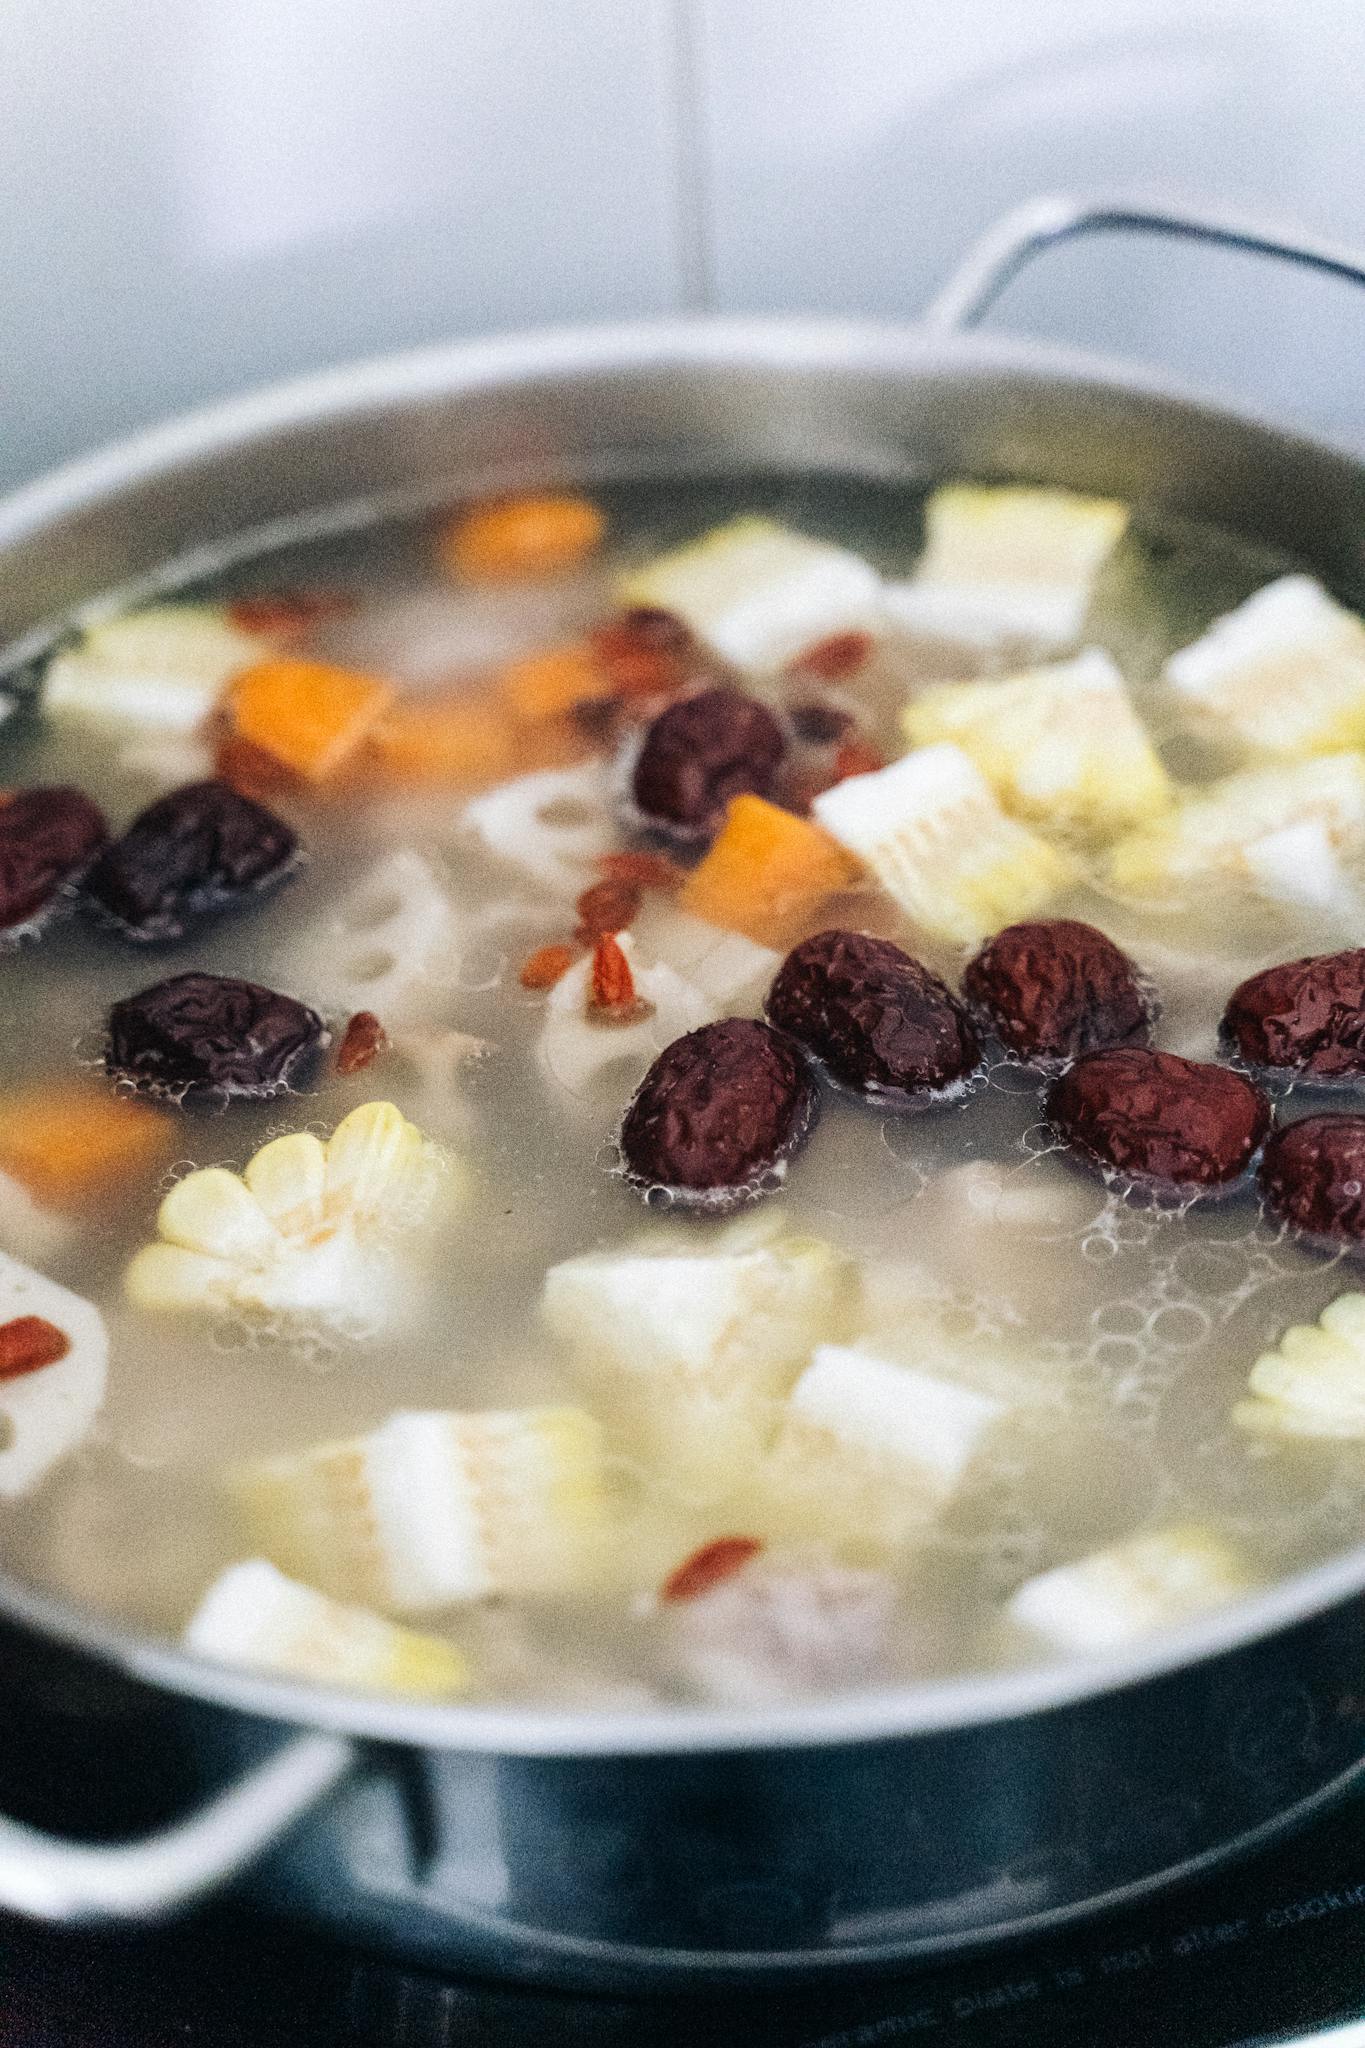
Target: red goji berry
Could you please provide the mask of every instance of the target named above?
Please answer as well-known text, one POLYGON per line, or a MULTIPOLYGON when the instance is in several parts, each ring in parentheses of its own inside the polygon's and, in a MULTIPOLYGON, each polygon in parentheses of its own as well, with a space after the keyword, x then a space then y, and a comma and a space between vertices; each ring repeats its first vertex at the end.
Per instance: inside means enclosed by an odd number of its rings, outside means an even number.
POLYGON ((0 1381, 15 1379, 59 1361, 71 1350, 70 1339, 61 1329, 42 1317, 27 1315, 0 1324, 0 1381))
POLYGON ((659 1597, 663 1602, 676 1602, 696 1598, 734 1575, 765 1547, 759 1538, 735 1536, 716 1539, 702 1546, 676 1567, 664 1582, 659 1597))
POLYGON ((388 1044, 387 1035, 378 1017, 370 1011, 361 1011, 352 1016, 347 1025, 335 1057, 335 1066, 338 1074, 348 1076, 369 1066, 388 1044))

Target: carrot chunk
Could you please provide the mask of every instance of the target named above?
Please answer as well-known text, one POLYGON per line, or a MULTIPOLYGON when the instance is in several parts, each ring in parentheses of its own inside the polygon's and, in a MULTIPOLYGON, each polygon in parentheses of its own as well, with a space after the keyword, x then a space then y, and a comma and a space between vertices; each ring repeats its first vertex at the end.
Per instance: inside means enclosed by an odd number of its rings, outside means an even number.
POLYGON ((586 645, 570 644, 512 663, 499 678, 498 691, 510 714, 518 721, 534 724, 572 714, 578 706, 612 698, 617 692, 614 680, 586 645))
POLYGON ((176 1156, 175 1122, 165 1113, 141 1101, 105 1093, 80 1081, 38 1082, 0 1096, 0 1168, 21 1183, 38 1202, 60 1209, 78 1208, 117 1191, 122 1200, 135 1180, 151 1176, 176 1156))
POLYGON ((405 699, 389 707, 374 728, 371 741, 375 760, 385 776, 404 783, 460 787, 491 781, 514 772, 521 763, 516 726, 501 706, 485 697, 459 693, 436 697, 405 699))
POLYGON ((527 495, 484 505, 456 517, 442 531, 438 547, 443 564, 455 577, 472 582, 499 582, 549 575, 568 569, 592 554, 600 544, 605 528, 604 515, 591 501, 579 495, 527 495))
POLYGON ((564 765, 583 757, 590 744, 585 735, 567 720, 550 720, 531 728, 520 725, 495 693, 458 692, 432 697, 404 699, 392 705, 374 727, 367 760, 382 781, 433 788, 472 788, 540 768, 564 765))
POLYGON ((236 678, 231 697, 231 715, 238 737, 276 758, 308 781, 321 782, 336 774, 357 752, 393 700, 393 686, 384 679, 319 662, 276 657, 253 665, 236 678))
POLYGON ((861 871, 851 856, 820 828, 758 797, 745 794, 731 800, 721 832, 680 893, 679 906, 701 919, 739 932, 761 944, 785 946, 825 899, 853 885, 861 871))

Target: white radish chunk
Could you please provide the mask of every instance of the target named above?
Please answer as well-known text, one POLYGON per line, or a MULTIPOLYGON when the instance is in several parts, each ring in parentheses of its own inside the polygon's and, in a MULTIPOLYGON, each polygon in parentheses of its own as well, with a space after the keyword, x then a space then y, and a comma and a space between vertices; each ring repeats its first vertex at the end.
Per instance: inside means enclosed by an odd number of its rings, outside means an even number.
POLYGON ((747 516, 733 521, 652 562, 623 581, 618 592, 622 605, 663 610, 683 620, 699 641, 737 668, 755 677, 771 674, 817 643, 845 632, 874 630, 881 622, 882 580, 868 562, 849 551, 792 531, 765 517, 747 516))
POLYGON ((1172 655, 1163 671, 1166 683, 1216 736, 1232 740, 1251 752, 1284 756, 1307 756, 1365 744, 1365 622, 1333 601, 1316 579, 1297 573, 1275 580, 1218 621, 1197 641, 1172 655))

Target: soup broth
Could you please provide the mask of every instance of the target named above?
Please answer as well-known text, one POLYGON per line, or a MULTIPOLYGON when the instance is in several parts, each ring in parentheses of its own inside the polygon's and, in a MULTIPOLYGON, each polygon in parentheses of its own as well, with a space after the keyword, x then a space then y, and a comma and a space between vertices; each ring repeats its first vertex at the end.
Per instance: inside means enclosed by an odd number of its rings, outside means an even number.
MULTIPOLYGON (((125 1091, 103 1068, 109 1007, 164 977, 195 971, 246 978, 312 1006, 332 1034, 310 1077, 265 1101, 153 1103, 168 1128, 157 1156, 78 1206, 53 1198, 0 1217, 0 1246, 98 1306, 109 1332, 108 1389, 84 1439, 0 1513, 8 1572, 136 1630, 177 1638, 220 1573, 263 1554, 305 1584, 298 1543, 267 1540, 242 1504, 241 1470, 377 1431, 394 1415, 572 1408, 596 1419, 604 1446, 592 1556, 568 1573, 553 1524, 538 1539, 553 1568, 453 1598, 385 1600, 334 1551, 320 1590, 460 1651, 465 1697, 624 1705, 660 1700, 762 1700, 1033 1662, 1067 1647, 1022 1625, 1010 1599, 1030 1579, 1143 1533, 1195 1528, 1224 1546, 1251 1588, 1357 1542, 1365 1513, 1365 1464, 1358 1442, 1256 1434, 1233 1422, 1253 1362, 1355 1285, 1340 1253, 1299 1242, 1262 1214, 1251 1175, 1216 1198, 1193 1200, 1109 1181, 1068 1152, 1043 1115, 1044 1078, 989 1041, 974 1085, 909 1115, 820 1084, 820 1120, 771 1193, 729 1217, 641 1201, 616 1169, 620 1117, 651 1060, 703 1013, 663 1001, 584 1064, 580 1033, 550 1031, 557 987, 524 987, 523 969, 545 947, 590 961, 574 900, 605 873, 599 854, 652 848, 689 866, 696 858, 621 822, 619 765, 599 784, 567 782, 550 825, 581 833, 570 874, 509 861, 471 821, 490 784, 357 770, 312 786, 282 775, 252 786, 299 835, 307 859, 285 884, 163 948, 131 946, 78 910, 5 954, 0 1102, 78 1081, 113 1100, 125 1091), (271 1137, 307 1130, 326 1138, 350 1111, 389 1101, 440 1154, 434 1205, 419 1227, 385 1218, 399 1313, 235 1309, 166 1314, 128 1295, 129 1261, 156 1238, 158 1203, 194 1167, 243 1168, 271 1137), (590 1254, 743 1252, 794 1241, 832 1248, 839 1297, 764 1381, 737 1452, 674 1423, 686 1397, 612 1372, 542 1306, 548 1270, 590 1254), (1000 1409, 949 1483, 929 1487, 785 1435, 791 1387, 821 1344, 941 1378, 1000 1409), (375 1015, 385 1043, 357 1072, 337 1072, 337 1050, 356 1011, 375 1015)), ((441 566, 438 523, 426 516, 256 560, 189 598, 210 603, 285 590, 343 595, 292 639, 290 653, 389 680, 410 704, 488 688, 517 660, 573 644, 614 613, 620 575, 740 514, 760 512, 906 579, 922 548, 922 497, 871 482, 755 480, 605 488, 603 548, 547 577, 463 582, 441 566)), ((1120 896, 1090 859, 1039 915, 1085 920, 1115 938, 1161 995, 1154 1045, 1203 1062, 1218 1058, 1218 1021, 1233 986, 1268 964, 1352 945, 1360 922, 1353 888, 1315 904, 1208 885, 1153 905, 1120 896)), ((1292 566, 1211 530, 1134 523, 1098 574, 1083 639, 1112 653, 1172 778, 1204 785, 1242 764, 1190 720, 1161 675, 1168 655, 1292 566)), ((78 785, 120 830, 153 799, 212 770, 202 736, 105 730, 25 701, 0 731, 6 787, 78 785)), ((1019 659, 900 632, 877 636, 846 673, 769 680, 758 693, 852 707, 864 771, 903 752, 900 710, 930 683, 1010 674, 1019 659)), ((774 950, 834 926, 890 937, 957 990, 968 946, 923 929, 869 876, 823 898, 774 950)), ((643 983, 655 959, 689 979, 675 895, 645 886, 623 950, 643 983)), ((563 773, 630 749, 630 730, 581 716, 563 773)), ((630 1341, 631 1285, 604 1299, 603 1353, 630 1341)), ((760 1015, 764 976, 705 1013, 760 1015)), ((1301 1083, 1280 1114, 1353 1102, 1301 1083)), ((516 1466, 488 1513, 518 1517, 516 1466)), ((695 1399, 724 1406, 725 1388, 701 1379, 695 1399)), ((811 741, 810 762, 830 774, 831 743, 811 741)))

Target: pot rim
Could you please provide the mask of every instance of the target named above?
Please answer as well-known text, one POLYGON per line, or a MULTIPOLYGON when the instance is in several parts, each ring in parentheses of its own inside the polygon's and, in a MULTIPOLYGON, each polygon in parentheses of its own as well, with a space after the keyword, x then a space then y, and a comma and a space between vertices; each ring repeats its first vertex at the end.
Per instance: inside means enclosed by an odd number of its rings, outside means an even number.
MULTIPOLYGON (((1354 1548, 1153 1640, 1103 1655, 751 1708, 672 1704, 625 1709, 423 1702, 333 1689, 213 1663, 0 1572, 0 1616, 83 1650, 147 1683, 266 1718, 425 1748, 549 1756, 679 1753, 853 1744, 981 1725, 1070 1707, 1231 1652, 1304 1621, 1365 1591, 1364 1541, 1354 1548)), ((367 409, 536 380, 667 369, 671 364, 745 368, 843 365, 909 372, 937 362, 1023 375, 1060 376, 1119 397, 1148 398, 1198 414, 1208 426, 1246 430, 1361 482, 1365 466, 1345 451, 1245 413, 1146 365, 1006 336, 937 332, 907 320, 794 315, 696 315, 609 325, 574 326, 428 346, 283 380, 183 414, 64 464, 0 500, 0 555, 54 522, 126 492, 130 485, 306 425, 339 421, 367 409)), ((129 588, 174 588, 213 562, 254 554, 300 528, 327 530, 326 509, 243 531, 229 546, 189 552, 117 593, 106 590, 0 652, 0 671, 30 659, 76 619, 128 601, 129 588)), ((336 510, 338 528, 359 516, 355 500, 336 510)), ((442 486, 431 483, 405 501, 437 500, 442 486)), ((390 500, 376 495, 360 509, 377 517, 390 500)), ((446 479, 445 496, 458 495, 459 481, 446 479)))

